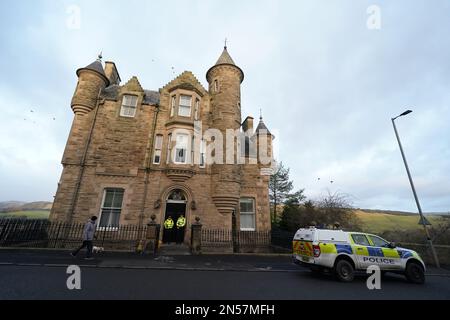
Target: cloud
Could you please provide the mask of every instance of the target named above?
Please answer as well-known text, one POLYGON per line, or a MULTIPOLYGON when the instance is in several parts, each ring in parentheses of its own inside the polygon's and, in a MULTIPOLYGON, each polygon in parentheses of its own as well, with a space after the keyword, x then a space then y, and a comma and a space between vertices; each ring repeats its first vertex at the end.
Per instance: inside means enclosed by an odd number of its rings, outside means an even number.
POLYGON ((308 196, 317 197, 328 189, 353 195, 355 206, 405 210, 415 210, 415 205, 389 118, 411 107, 414 113, 398 120, 398 127, 424 211, 444 211, 450 209, 450 161, 450 127, 446 124, 450 116, 450 64, 448 57, 450 47, 448 11, 450 7, 448 1, 436 1, 432 7, 426 1, 402 1, 394 2, 378 1, 381 12, 381 30, 367 29, 367 8, 374 3, 367 1, 341 1, 324 4, 316 1, 235 1, 222 2, 202 1, 128 1, 126 5, 121 2, 99 1, 65 1, 1 2, 0 37, 3 45, 0 54, 0 105, 3 115, 0 119, 0 133, 7 138, 0 145, 0 200, 24 200, 51 199, 61 172, 60 161, 72 119, 70 100, 76 84, 75 70, 93 61, 101 49, 106 60, 115 60, 124 82, 135 74, 146 89, 158 89, 184 70, 191 70, 205 86, 205 72, 218 58, 226 36, 231 56, 246 74, 242 89, 243 116, 250 114, 257 117, 262 107, 265 122, 271 131, 276 132, 280 160, 290 167, 296 188, 305 188, 308 196), (66 28, 69 5, 80 6, 80 30, 66 28), (22 122, 30 106, 40 107, 35 116, 36 126, 22 122), (59 121, 48 121, 54 114, 59 121))

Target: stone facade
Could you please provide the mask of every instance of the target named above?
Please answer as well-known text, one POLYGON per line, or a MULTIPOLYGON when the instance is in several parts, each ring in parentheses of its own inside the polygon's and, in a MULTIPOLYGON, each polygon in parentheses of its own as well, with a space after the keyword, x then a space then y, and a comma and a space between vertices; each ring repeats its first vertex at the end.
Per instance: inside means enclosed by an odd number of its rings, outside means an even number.
MULTIPOLYGON (((114 63, 106 62, 104 68, 100 59, 76 72, 79 79, 73 98, 71 106, 75 115, 62 160, 63 169, 50 217, 51 220, 70 222, 83 222, 93 215, 99 216, 102 224, 102 215, 108 214, 104 207, 106 190, 122 190, 123 197, 119 210, 115 210, 120 225, 128 224, 139 225, 147 224, 153 214, 159 224, 164 222, 168 208, 172 204, 187 217, 186 231, 195 221, 198 216, 205 229, 247 230, 266 231, 271 229, 268 190, 269 175, 261 173, 272 166, 261 161, 255 154, 244 153, 245 163, 237 164, 237 155, 232 155, 232 164, 208 163, 209 155, 205 148, 201 153, 200 143, 194 135, 204 133, 209 129, 219 130, 225 139, 227 129, 246 131, 249 136, 248 141, 256 141, 260 144, 259 129, 267 129, 261 120, 256 132, 253 127, 253 117, 241 122, 240 86, 245 74, 236 66, 225 48, 218 61, 207 73, 208 89, 207 91, 190 71, 186 71, 157 91, 144 90, 135 76, 121 86, 119 74, 114 63), (247 214, 245 225, 241 224, 240 199, 250 199, 253 204, 253 216, 247 214), (176 148, 179 129, 188 134, 187 147, 180 152, 176 148), (134 114, 122 114, 126 97, 132 96, 135 102, 134 114), (181 98, 190 100, 190 112, 180 115, 181 98), (206 165, 198 162, 202 152, 205 153, 206 165), (172 199, 173 192, 182 194, 182 198, 172 199), (155 155, 159 155, 159 161, 155 161, 155 155), (182 160, 176 158, 177 151, 182 160)), ((270 133, 262 139, 267 139, 270 159, 272 138, 270 133)), ((190 232, 185 232, 184 241, 189 244, 190 232)), ((224 163, 228 155, 224 153, 223 157, 224 163)))

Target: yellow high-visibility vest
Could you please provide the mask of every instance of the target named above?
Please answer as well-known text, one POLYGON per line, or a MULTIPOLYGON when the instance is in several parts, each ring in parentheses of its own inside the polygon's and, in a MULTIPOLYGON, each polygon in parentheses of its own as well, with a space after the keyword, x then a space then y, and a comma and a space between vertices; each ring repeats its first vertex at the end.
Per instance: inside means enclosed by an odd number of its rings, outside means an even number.
POLYGON ((169 218, 165 220, 164 225, 165 229, 172 229, 174 225, 174 221, 170 218, 169 218))
POLYGON ((184 227, 186 223, 186 219, 185 218, 180 216, 177 220, 177 227, 182 228, 180 227, 184 227))

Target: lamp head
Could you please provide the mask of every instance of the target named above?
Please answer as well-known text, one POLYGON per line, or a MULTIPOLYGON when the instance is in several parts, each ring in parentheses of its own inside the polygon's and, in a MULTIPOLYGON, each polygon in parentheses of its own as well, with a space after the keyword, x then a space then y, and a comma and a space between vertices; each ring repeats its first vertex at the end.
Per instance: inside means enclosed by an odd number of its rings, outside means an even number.
POLYGON ((407 110, 401 114, 400 115, 400 116, 404 116, 410 113, 412 113, 412 110, 407 110))
POLYGON ((412 113, 412 110, 407 110, 405 111, 401 114, 394 118, 391 119, 394 120, 398 118, 409 114, 412 113))

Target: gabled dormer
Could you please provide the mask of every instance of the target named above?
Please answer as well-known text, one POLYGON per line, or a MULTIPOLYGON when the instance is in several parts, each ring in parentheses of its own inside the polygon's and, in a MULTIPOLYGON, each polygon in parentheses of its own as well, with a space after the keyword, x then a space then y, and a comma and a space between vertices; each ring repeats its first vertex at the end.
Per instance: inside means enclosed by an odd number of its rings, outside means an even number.
POLYGON ((166 96, 168 98, 166 102, 166 107, 168 114, 169 123, 174 123, 178 122, 184 124, 192 123, 197 120, 201 120, 201 115, 202 113, 208 105, 206 97, 209 95, 207 91, 190 71, 186 71, 164 86, 161 90, 161 94, 166 96))
POLYGON ((142 105, 143 99, 144 101, 145 92, 136 76, 133 76, 124 86, 120 87, 118 98, 120 105, 119 117, 135 118, 137 114, 138 107, 142 105))

